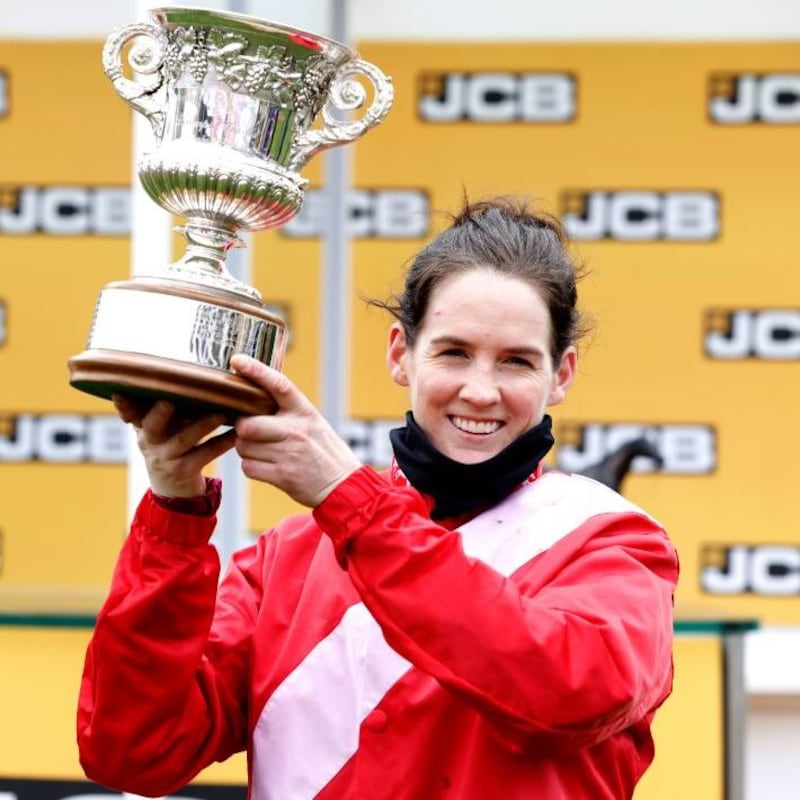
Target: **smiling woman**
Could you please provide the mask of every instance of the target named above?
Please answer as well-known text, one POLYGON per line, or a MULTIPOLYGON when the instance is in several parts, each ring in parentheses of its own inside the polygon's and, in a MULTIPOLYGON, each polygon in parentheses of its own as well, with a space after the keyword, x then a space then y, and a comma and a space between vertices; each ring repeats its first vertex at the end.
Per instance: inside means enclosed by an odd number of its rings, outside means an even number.
POLYGON ((577 309, 576 270, 565 249, 565 235, 557 220, 529 212, 523 203, 511 197, 466 206, 453 225, 417 256, 409 272, 403 297, 394 304, 380 304, 399 320, 391 327, 388 356, 392 377, 398 384, 409 387, 414 417, 437 449, 456 461, 470 464, 487 460, 543 420, 545 407, 562 402, 572 381, 576 363, 575 341, 582 323, 577 309))
POLYGON ((77 733, 82 761, 89 778, 128 792, 161 796, 176 791, 209 763, 248 750, 252 799, 482 800, 487 799, 626 800, 653 758, 651 719, 671 691, 672 601, 678 572, 675 551, 657 521, 607 487, 588 478, 543 469, 541 461, 554 443, 547 408, 562 402, 576 373, 576 342, 584 326, 577 308, 576 273, 560 223, 510 199, 469 204, 413 262, 401 297, 379 304, 394 315, 386 354, 392 379, 409 390, 407 425, 390 433, 395 462, 385 474, 363 466, 317 410, 283 374, 239 355, 232 368, 277 398, 274 415, 242 418, 226 433, 212 435, 221 418, 178 419, 164 400, 145 410, 123 396, 114 399, 121 417, 135 426, 152 486, 138 510, 87 653, 77 733), (286 519, 233 558, 230 571, 218 585, 219 559, 209 543, 220 495, 220 482, 202 477, 206 464, 233 446, 248 477, 275 485, 313 512, 286 519))

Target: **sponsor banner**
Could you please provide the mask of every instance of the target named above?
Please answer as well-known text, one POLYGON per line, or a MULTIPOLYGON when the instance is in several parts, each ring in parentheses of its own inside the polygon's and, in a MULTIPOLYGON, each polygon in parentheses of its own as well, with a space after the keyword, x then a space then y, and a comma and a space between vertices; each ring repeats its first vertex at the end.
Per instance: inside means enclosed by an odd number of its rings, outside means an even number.
MULTIPOLYGON (((428 193, 423 189, 356 189, 348 191, 345 201, 345 223, 348 236, 354 239, 370 238, 377 239, 418 239, 428 234, 430 213, 428 193)), ((299 214, 280 229, 280 233, 291 238, 318 238, 324 235, 331 215, 329 198, 324 189, 310 189, 305 191, 305 198, 299 214)))
POLYGON ((470 122, 481 123, 561 123, 573 121, 577 114, 577 80, 569 73, 499 71, 467 72, 423 72, 418 78, 417 111, 420 120, 426 123, 470 122))
POLYGON ((596 423, 573 423, 564 421, 557 423, 556 430, 557 451, 555 461, 557 468, 572 472, 581 472, 596 465, 615 454, 628 443, 644 439, 653 445, 661 458, 661 463, 656 463, 654 459, 646 456, 636 457, 630 466, 631 471, 637 473, 657 473, 669 475, 705 475, 715 472, 717 465, 717 434, 712 426, 703 424, 646 424, 635 422, 626 422, 610 424, 596 423))
MULTIPOLYGON (((791 43, 679 43, 656 47, 637 43, 373 43, 359 43, 360 51, 394 78, 397 103, 383 126, 354 147, 357 184, 421 187, 428 191, 432 233, 446 224, 435 212, 458 207, 462 194, 524 193, 563 218, 589 274, 580 287, 583 304, 596 325, 582 349, 578 376, 567 403, 552 410, 560 443, 551 457, 552 466, 580 470, 640 435, 660 449, 661 463, 637 457, 623 491, 665 524, 680 552, 683 571, 677 604, 777 623, 800 622, 800 606, 792 596, 743 591, 719 593, 703 580, 704 548, 798 547, 800 538, 792 505, 796 481, 796 365, 800 343, 797 305, 800 246, 792 236, 799 166, 795 156, 800 104, 800 57, 791 43)), ((403 419, 406 397, 382 372, 387 316, 354 305, 349 434, 360 453, 385 462, 384 421, 403 419)), ((399 276, 418 244, 378 251, 375 240, 360 240, 354 244, 354 291, 381 298, 401 288, 399 276)), ((792 586, 791 565, 758 567, 775 581, 775 570, 787 569, 785 585, 792 586)), ((744 557, 733 550, 729 569, 735 577, 744 557)))
MULTIPOLYGON (((381 465, 389 461, 386 431, 404 418, 406 393, 392 384, 383 363, 388 316, 364 305, 364 298, 384 299, 401 289, 401 273, 417 249, 446 222, 435 212, 456 208, 463 194, 528 193, 563 218, 590 273, 581 287, 584 306, 596 320, 596 332, 582 350, 578 379, 567 404, 552 411, 563 433, 552 463, 574 469, 639 433, 660 447, 662 463, 637 460, 625 492, 665 523, 681 552, 683 572, 679 601, 779 622, 800 620, 800 610, 781 596, 709 592, 701 578, 703 547, 796 547, 798 535, 791 506, 796 405, 789 389, 800 346, 795 261, 800 247, 792 238, 797 179, 798 55, 790 44, 480 44, 363 42, 359 50, 393 77, 398 101, 384 124, 347 149, 353 164, 353 188, 345 199, 352 265, 349 284, 350 345, 339 368, 347 374, 349 414, 344 433, 364 460, 381 465)), ((125 443, 107 403, 69 388, 65 361, 84 349, 97 296, 105 284, 129 275, 131 109, 116 95, 100 69, 101 42, 5 43, 0 68, 0 151, 8 153, 0 177, 0 363, 5 388, 0 403, 0 482, 6 491, 2 523, 6 547, 0 593, 103 587, 110 573, 127 515, 125 443), (51 80, 53 63, 67 63, 80 93, 59 92, 51 80), (34 544, 52 555, 50 568, 36 558, 34 544)), ((324 233, 329 211, 320 157, 302 171, 310 182, 303 211, 284 229, 249 236, 253 282, 271 306, 287 310, 292 341, 284 368, 313 401, 320 397, 320 325, 328 300, 323 291, 324 233)), ((249 528, 262 528, 297 507, 267 487, 252 486, 249 528)))
POLYGON ((768 73, 761 74, 726 72, 713 72, 709 78, 709 92, 708 115, 713 123, 723 125, 749 125, 759 123, 767 125, 800 125, 800 72, 768 73))
MULTIPOLYGON (((635 461, 624 492, 665 524, 682 555, 679 604, 776 623, 800 623, 796 508, 796 362, 798 355, 798 250, 795 238, 799 59, 794 43, 732 44, 407 43, 363 42, 357 48, 394 78, 398 101, 384 124, 349 148, 354 187, 345 199, 352 265, 349 288, 350 345, 341 366, 349 385, 348 420, 342 432, 360 457, 381 467, 389 462, 388 430, 403 422, 407 396, 390 381, 384 362, 387 316, 362 302, 401 291, 401 271, 428 237, 446 223, 435 212, 457 208, 462 194, 526 193, 563 218, 590 273, 580 288, 584 306, 596 320, 596 331, 583 348, 578 378, 568 402, 553 410, 560 441, 551 463, 578 472, 639 436, 657 446, 662 461, 635 461)), ((125 438, 107 403, 69 388, 65 361, 84 349, 97 296, 104 284, 129 276, 131 110, 115 94, 100 68, 101 42, 4 43, 0 73, 0 152, 7 153, 0 176, 0 482, 4 492, 0 513, 0 606, 95 609, 108 584, 127 518, 125 438), (69 64, 72 93, 52 81, 52 64, 69 64)), ((74 748, 74 694, 82 653, 52 629, 32 638, 4 638, 3 706, 13 723, 0 743, 0 773, 12 782, 0 791, 24 797, 23 777, 80 779, 74 748), (42 718, 54 742, 41 742, 42 718)), ((310 181, 304 209, 285 229, 249 236, 253 283, 290 321, 291 345, 284 368, 312 400, 319 399, 321 321, 328 299, 323 293, 324 233, 329 209, 320 157, 302 171, 310 181)), ((719 719, 717 642, 676 647, 676 694, 657 719, 659 756, 641 789, 642 797, 721 796, 719 719), (692 788, 676 786, 685 774, 692 788)), ((260 529, 298 508, 270 487, 250 484, 250 529, 260 529)), ((230 773, 201 781, 237 784, 247 772, 242 762, 230 773)), ((90 793, 90 789, 50 787, 54 797, 90 793)))
POLYGON ((714 544, 701 547, 700 588, 704 593, 718 597, 747 595, 753 598, 800 598, 800 544, 714 544))
POLYGON ((88 415, 51 413, 53 414, 0 414, 0 463, 29 464, 43 463, 60 464, 127 464, 129 444, 125 425, 116 414, 104 414, 88 415))
POLYGON ((104 284, 129 275, 131 136, 130 110, 118 100, 101 68, 102 42, 3 42, 0 70, 0 152, 9 157, 0 158, 0 287, 0 473, 3 558, 0 573, 0 609, 69 612, 96 609, 106 588, 125 527, 127 435, 109 404, 69 388, 66 360, 85 348, 97 295, 104 284), (66 91, 53 77, 56 65, 68 65, 71 86, 81 91, 66 91))
POLYGON ((706 312, 704 322, 705 327, 704 352, 708 358, 716 360, 731 360, 752 359, 762 361, 795 361, 800 359, 800 309, 775 308, 771 309, 727 309, 713 308, 706 312))
POLYGON ((0 184, 0 235, 33 235, 38 234, 56 236, 130 236, 130 187, 73 186, 20 186, 0 184))
POLYGON ((720 199, 717 193, 709 191, 654 191, 650 190, 598 191, 569 190, 561 194, 559 215, 573 241, 588 241, 605 239, 636 242, 671 241, 712 241, 718 237, 721 224, 720 199))

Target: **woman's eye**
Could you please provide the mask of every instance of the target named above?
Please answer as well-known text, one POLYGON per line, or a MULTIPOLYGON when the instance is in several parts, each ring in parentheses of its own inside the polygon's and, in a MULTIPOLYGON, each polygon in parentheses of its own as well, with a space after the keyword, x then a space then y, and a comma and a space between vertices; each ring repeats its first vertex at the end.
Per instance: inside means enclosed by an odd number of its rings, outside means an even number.
POLYGON ((465 351, 461 349, 457 348, 450 348, 443 351, 439 354, 442 356, 449 357, 461 357, 465 355, 465 351))
POLYGON ((516 356, 512 356, 507 359, 507 362, 515 366, 519 366, 528 368, 532 368, 533 364, 527 359, 522 357, 516 356))

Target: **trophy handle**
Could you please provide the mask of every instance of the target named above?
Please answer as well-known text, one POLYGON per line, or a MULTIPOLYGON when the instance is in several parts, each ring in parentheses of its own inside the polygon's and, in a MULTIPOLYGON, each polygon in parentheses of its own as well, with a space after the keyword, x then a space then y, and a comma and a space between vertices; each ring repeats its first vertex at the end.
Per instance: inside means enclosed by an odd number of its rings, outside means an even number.
POLYGON ((334 75, 328 98, 322 110, 323 125, 317 129, 307 131, 297 136, 288 165, 289 169, 298 170, 316 153, 334 146, 348 143, 364 135, 368 129, 380 123, 388 113, 393 103, 394 91, 391 79, 373 64, 362 60, 356 60, 344 64, 334 75), (374 87, 374 99, 360 120, 340 121, 334 116, 333 109, 345 111, 361 108, 366 98, 366 91, 362 84, 350 78, 357 75, 366 77, 374 87))
POLYGON ((153 96, 161 87, 164 81, 164 75, 162 70, 168 45, 166 34, 158 27, 144 23, 135 23, 115 31, 106 39, 102 56, 104 72, 111 81, 116 92, 130 105, 149 120, 157 137, 160 138, 163 131, 165 116, 165 109, 162 103, 153 96), (131 40, 138 37, 148 40, 146 44, 142 42, 135 44, 128 55, 128 63, 139 79, 131 80, 123 75, 122 49, 131 40))

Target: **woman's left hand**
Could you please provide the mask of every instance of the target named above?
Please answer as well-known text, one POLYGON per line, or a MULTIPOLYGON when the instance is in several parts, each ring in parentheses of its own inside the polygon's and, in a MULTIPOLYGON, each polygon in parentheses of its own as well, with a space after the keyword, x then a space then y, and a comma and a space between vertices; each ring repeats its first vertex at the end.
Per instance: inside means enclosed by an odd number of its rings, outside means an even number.
POLYGON ((337 485, 362 466, 354 454, 315 407, 285 375, 250 357, 238 355, 231 358, 231 366, 238 374, 269 392, 279 405, 275 414, 240 418, 235 425, 237 437, 235 447, 240 457, 244 474, 250 478, 274 485, 302 504, 313 508, 320 504, 337 485))

